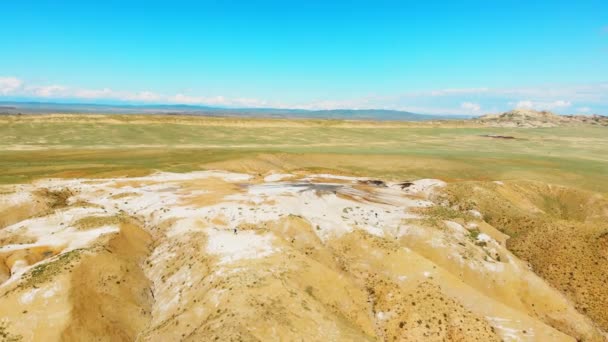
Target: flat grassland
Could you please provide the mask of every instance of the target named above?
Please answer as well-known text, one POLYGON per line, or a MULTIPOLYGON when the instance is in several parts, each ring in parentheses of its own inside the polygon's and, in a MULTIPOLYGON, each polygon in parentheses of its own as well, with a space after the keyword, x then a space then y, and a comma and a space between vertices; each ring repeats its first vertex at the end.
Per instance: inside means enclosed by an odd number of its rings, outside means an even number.
POLYGON ((604 193, 608 192, 608 132, 607 128, 588 126, 541 128, 505 128, 485 127, 468 121, 402 122, 220 118, 164 115, 56 115, 0 115, 0 183, 21 183, 48 177, 101 177, 145 175, 159 170, 181 172, 204 169, 222 169, 241 172, 300 171, 329 172, 398 180, 421 178, 436 178, 448 181, 528 179, 575 187, 604 193), (490 138, 482 135, 512 136, 516 139, 490 138))

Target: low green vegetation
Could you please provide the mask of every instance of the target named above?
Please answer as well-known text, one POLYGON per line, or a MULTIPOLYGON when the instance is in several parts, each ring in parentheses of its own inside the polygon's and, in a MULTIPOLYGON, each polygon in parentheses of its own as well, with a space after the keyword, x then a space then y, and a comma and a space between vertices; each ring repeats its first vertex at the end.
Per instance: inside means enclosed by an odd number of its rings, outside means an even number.
POLYGON ((52 260, 40 264, 36 266, 22 276, 25 281, 18 286, 21 288, 30 288, 47 282, 60 273, 65 270, 69 270, 72 266, 72 262, 79 259, 83 249, 76 249, 59 255, 52 260))
POLYGON ((45 177, 143 175, 158 170, 181 172, 219 167, 236 171, 328 171, 394 179, 430 177, 448 180, 481 180, 528 179, 579 187, 595 191, 608 192, 608 133, 605 127, 586 126, 524 129, 480 127, 461 123, 433 124, 415 123, 358 123, 330 120, 280 120, 200 118, 167 116, 84 116, 73 115, 58 117, 46 116, 0 117, 0 183, 17 183, 45 177), (497 139, 482 136, 488 134, 512 136, 516 139, 497 139))
POLYGON ((445 206, 441 205, 436 205, 426 208, 421 208, 417 210, 423 215, 422 223, 432 227, 444 227, 443 221, 450 220, 460 219, 465 221, 473 218, 467 213, 445 206))
POLYGON ((117 215, 95 216, 90 216, 84 217, 76 221, 74 224, 75 227, 80 230, 87 230, 107 225, 119 225, 123 223, 129 222, 130 218, 125 213, 117 215))

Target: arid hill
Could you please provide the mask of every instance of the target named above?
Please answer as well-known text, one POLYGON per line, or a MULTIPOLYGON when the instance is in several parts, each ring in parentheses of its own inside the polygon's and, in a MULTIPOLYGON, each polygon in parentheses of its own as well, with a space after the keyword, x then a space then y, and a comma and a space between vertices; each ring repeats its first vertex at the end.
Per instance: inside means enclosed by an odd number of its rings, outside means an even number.
POLYGON ((482 116, 475 120, 481 123, 492 126, 501 127, 553 127, 569 125, 585 124, 605 126, 608 126, 608 117, 599 115, 557 115, 549 111, 538 111, 527 109, 516 109, 500 114, 490 114, 482 116))
POLYGON ((607 203, 603 196, 528 183, 492 182, 448 184, 440 180, 424 179, 395 182, 327 174, 247 174, 216 171, 184 173, 159 173, 143 177, 51 179, 0 187, 0 340, 16 341, 446 341, 605 341, 607 328, 605 280, 607 203))

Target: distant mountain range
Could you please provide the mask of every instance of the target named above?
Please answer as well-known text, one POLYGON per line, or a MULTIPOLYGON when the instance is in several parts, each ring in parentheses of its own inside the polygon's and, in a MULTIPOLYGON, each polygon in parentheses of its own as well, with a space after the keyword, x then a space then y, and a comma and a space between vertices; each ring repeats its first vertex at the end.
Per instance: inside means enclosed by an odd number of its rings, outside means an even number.
POLYGON ((227 108, 192 105, 132 105, 122 104, 118 105, 102 104, 63 103, 41 102, 0 102, 0 114, 36 114, 59 113, 110 114, 153 114, 219 116, 250 117, 287 118, 343 119, 364 120, 391 120, 414 121, 443 120, 455 120, 468 119, 473 117, 462 115, 427 115, 395 110, 371 109, 350 109, 316 110, 269 108, 227 108))

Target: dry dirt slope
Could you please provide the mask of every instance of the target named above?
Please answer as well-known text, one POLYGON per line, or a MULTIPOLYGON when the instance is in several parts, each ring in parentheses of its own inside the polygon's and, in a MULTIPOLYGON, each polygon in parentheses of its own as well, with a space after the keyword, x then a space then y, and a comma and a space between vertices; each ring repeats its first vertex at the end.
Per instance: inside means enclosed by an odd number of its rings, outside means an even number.
POLYGON ((463 210, 478 210, 484 213, 484 220, 500 229, 512 237, 507 242, 508 248, 519 257, 529 262, 535 271, 555 287, 562 291, 574 302, 577 309, 592 318, 604 329, 608 329, 608 289, 605 285, 608 278, 608 211, 608 201, 602 196, 589 192, 535 182, 468 182, 450 185, 446 191, 446 198, 451 205, 463 210))
MULTIPOLYGON (((509 239, 491 223, 508 233, 509 225, 500 225, 481 201, 458 203, 454 188, 436 180, 421 180, 397 185, 332 175, 253 175, 208 171, 183 174, 162 173, 140 178, 44 180, 29 184, 2 188, 0 234, 0 336, 4 340, 174 341, 248 341, 271 340, 343 341, 379 340, 428 341, 604 341, 604 315, 559 286, 549 274, 547 282, 536 275, 527 264, 508 250, 512 243, 518 255, 532 260, 537 257, 520 252, 517 238, 509 239)), ((583 297, 593 299, 602 292, 583 297)))

